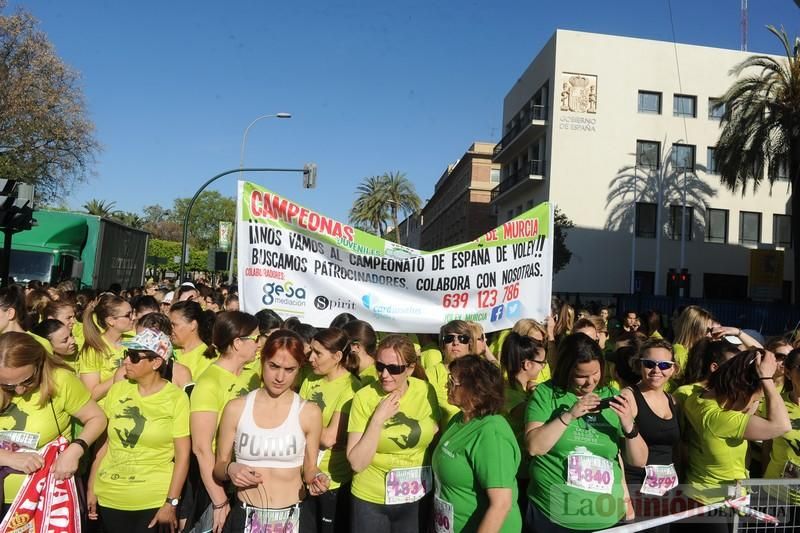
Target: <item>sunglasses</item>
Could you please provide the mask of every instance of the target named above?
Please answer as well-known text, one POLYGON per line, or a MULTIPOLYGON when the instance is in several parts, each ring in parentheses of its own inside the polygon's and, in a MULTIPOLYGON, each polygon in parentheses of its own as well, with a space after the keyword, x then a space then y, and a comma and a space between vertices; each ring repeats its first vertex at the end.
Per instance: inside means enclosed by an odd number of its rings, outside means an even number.
POLYGON ((134 315, 134 311, 132 310, 126 314, 121 315, 113 316, 113 318, 127 318, 132 319, 134 315))
POLYGON ((442 337, 443 344, 448 344, 452 343, 457 338, 460 344, 468 344, 471 338, 469 335, 461 334, 458 335, 454 334, 447 334, 442 337))
POLYGON ((451 373, 447 379, 447 387, 457 387, 461 385, 460 382, 456 381, 453 377, 451 373))
POLYGON ((673 367, 676 363, 672 361, 660 361, 648 359, 641 359, 640 361, 643 367, 649 370, 651 370, 657 367, 660 371, 665 371, 673 367))
POLYGON ((0 390, 9 393, 16 393, 17 388, 22 387, 27 388, 33 385, 36 381, 39 373, 37 368, 31 376, 20 382, 15 384, 0 384, 0 390))
POLYGON ((390 375, 398 375, 403 373, 409 365, 385 364, 380 362, 376 362, 375 365, 378 375, 382 374, 385 369, 390 375))
POLYGON ((138 364, 142 360, 151 360, 158 356, 151 355, 141 352, 128 350, 124 352, 124 358, 128 358, 133 364, 138 364))
POLYGON ((258 342, 260 335, 251 335, 247 336, 240 336, 239 339, 246 340, 251 340, 255 342, 258 342))

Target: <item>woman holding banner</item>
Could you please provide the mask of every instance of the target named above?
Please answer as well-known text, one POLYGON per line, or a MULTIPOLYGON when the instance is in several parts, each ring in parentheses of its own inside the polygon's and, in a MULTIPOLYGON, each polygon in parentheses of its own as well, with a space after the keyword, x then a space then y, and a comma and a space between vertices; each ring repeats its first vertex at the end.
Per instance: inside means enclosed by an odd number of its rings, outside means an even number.
POLYGON ((528 405, 525 442, 529 453, 533 456, 530 471, 531 479, 527 493, 529 499, 525 522, 527 529, 540 532, 571 530, 597 530, 611 527, 625 516, 621 454, 625 453, 628 464, 644 467, 647 460, 647 447, 635 424, 630 403, 624 396, 616 396, 617 390, 602 386, 605 366, 602 352, 597 342, 581 332, 564 337, 560 345, 552 379, 537 386, 528 405))
POLYGON ((429 448, 438 430, 439 410, 435 392, 426 381, 414 346, 405 336, 389 335, 378 345, 376 366, 381 380, 359 390, 354 396, 348 427, 347 457, 354 472, 352 487, 351 532, 358 533, 370 531, 385 532, 425 531, 428 527, 427 514, 422 505, 426 495, 432 488, 429 448))

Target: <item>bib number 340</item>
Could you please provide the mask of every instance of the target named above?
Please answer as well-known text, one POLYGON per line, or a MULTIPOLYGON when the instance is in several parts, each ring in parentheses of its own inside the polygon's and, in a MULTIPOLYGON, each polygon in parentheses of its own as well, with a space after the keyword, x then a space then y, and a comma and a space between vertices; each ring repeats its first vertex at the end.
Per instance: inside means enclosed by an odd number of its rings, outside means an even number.
POLYGON ((419 500, 432 488, 432 475, 430 466, 392 469, 386 476, 385 501, 386 505, 394 505, 414 502, 419 500))

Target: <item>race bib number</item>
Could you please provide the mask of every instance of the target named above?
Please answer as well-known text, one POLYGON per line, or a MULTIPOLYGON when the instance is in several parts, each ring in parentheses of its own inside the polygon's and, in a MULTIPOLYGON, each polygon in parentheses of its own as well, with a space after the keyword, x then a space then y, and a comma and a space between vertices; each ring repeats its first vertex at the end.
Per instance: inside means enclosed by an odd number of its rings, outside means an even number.
POLYGON ((393 469, 387 474, 386 479, 385 504, 390 505, 401 504, 414 502, 419 500, 429 491, 432 486, 432 475, 430 466, 393 469))
POLYGON ((38 433, 14 430, 4 430, 0 432, 0 449, 14 451, 21 449, 34 451, 38 449, 38 445, 40 437, 38 433))
POLYGON ((640 491, 643 494, 661 496, 678 485, 678 477, 673 464, 668 465, 647 465, 645 468, 646 476, 640 491))
POLYGON ((443 500, 437 496, 434 497, 434 529, 435 533, 454 533, 454 514, 453 505, 448 502, 443 500))
POLYGON ((288 509, 283 509, 275 510, 246 507, 246 512, 244 533, 299 533, 299 509, 296 505, 288 509))
POLYGON ((613 464, 608 460, 585 451, 586 452, 574 452, 568 455, 567 485, 573 487, 592 492, 611 494, 614 480, 613 464))

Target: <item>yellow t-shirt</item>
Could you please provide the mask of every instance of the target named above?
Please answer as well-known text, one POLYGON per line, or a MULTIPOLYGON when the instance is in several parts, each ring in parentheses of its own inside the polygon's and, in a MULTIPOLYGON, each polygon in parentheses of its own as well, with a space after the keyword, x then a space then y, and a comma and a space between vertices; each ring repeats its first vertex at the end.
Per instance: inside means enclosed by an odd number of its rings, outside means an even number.
POLYGON ((80 352, 85 342, 84 327, 81 322, 76 321, 73 326, 72 331, 73 336, 76 342, 78 352, 80 352))
MULTIPOLYGON (((322 412, 322 421, 323 427, 327 427, 336 412, 340 413, 344 416, 349 416, 353 397, 356 392, 361 388, 361 382, 347 370, 336 379, 328 381, 325 377, 313 374, 307 377, 301 386, 299 394, 302 398, 317 404, 322 412)), ((335 489, 352 478, 352 471, 346 456, 346 442, 339 442, 332 448, 321 451, 318 463, 319 469, 330 477, 329 489, 335 489)))
POLYGON ((445 428, 452 417, 460 411, 461 409, 449 403, 448 399, 447 382, 449 375, 449 370, 442 362, 426 370, 427 377, 435 392, 439 408, 440 416, 440 427, 445 428))
POLYGON ((204 356, 204 352, 208 348, 206 344, 202 343, 190 351, 185 352, 181 349, 174 349, 175 360, 188 368, 192 375, 192 380, 196 383, 204 371, 212 365, 217 358, 211 359, 204 356))
MULTIPOLYGON (((361 472, 353 474, 352 494, 362 500, 373 503, 384 504, 386 491, 386 477, 391 469, 426 466, 430 466, 430 453, 429 446, 438 430, 437 421, 439 417, 436 395, 429 383, 409 376, 407 390, 399 401, 399 412, 386 422, 380 435, 376 452, 369 466, 361 472)), ((378 404, 386 394, 380 385, 375 383, 358 391, 354 396, 348 424, 348 433, 364 433, 378 404)))
POLYGON ((682 409, 685 402, 691 395, 698 394, 704 390, 705 390, 702 384, 698 383, 693 383, 680 386, 673 390, 672 395, 681 409, 682 409))
MULTIPOLYGON (((8 407, 0 413, 0 446, 5 449, 11 449, 11 443, 15 443, 29 449, 38 450, 61 435, 70 440, 71 435, 71 417, 83 408, 90 399, 90 393, 74 373, 66 369, 56 369, 53 374, 56 385, 56 392, 49 403, 39 407, 40 395, 39 390, 20 396, 14 396, 8 407)), ((4 495, 5 503, 12 503, 26 476, 19 474, 10 474, 4 480, 4 495)))
POLYGON ((503 344, 505 340, 511 332, 511 329, 505 329, 500 331, 498 335, 496 335, 493 341, 488 345, 493 354, 497 354, 498 360, 501 353, 503 344))
POLYGON ((44 347, 48 353, 52 355, 54 353, 52 345, 49 340, 43 337, 37 335, 31 332, 26 332, 44 347))
POLYGON ((743 436, 750 417, 747 413, 722 409, 715 399, 704 398, 702 394, 693 394, 686 399, 683 408, 686 419, 686 440, 688 448, 687 491, 688 496, 704 504, 722 501, 727 494, 724 485, 733 484, 736 480, 748 478, 746 459, 748 445, 743 436))
MULTIPOLYGON (((773 439, 769 462, 763 478, 773 479, 784 478, 784 470, 797 472, 800 468, 800 406, 791 400, 789 392, 785 391, 782 395, 791 423, 792 429, 781 436, 773 439)), ((800 497, 795 489, 788 492, 792 499, 791 504, 796 505, 800 504, 800 497)), ((766 402, 762 402, 758 412, 765 417, 766 409, 766 402)), ((774 492, 781 492, 784 496, 787 491, 776 486, 774 492)), ((786 475, 791 478, 791 473, 786 475)))
MULTIPOLYGON (((113 377, 120 366, 121 366, 125 356, 125 347, 112 345, 103 336, 103 341, 107 347, 104 352, 99 352, 90 346, 86 346, 80 357, 81 360, 79 368, 79 373, 84 374, 99 373, 100 381, 104 382, 113 377)), ((102 408, 104 403, 104 397, 96 401, 102 408)))
POLYGON ((673 344, 674 356, 674 360, 678 365, 679 371, 674 373, 671 379, 670 379, 665 387, 666 392, 670 393, 678 388, 678 384, 681 380, 684 371, 687 367, 688 357, 688 349, 681 344, 673 344))
POLYGON ((361 386, 367 386, 380 380, 377 370, 374 364, 372 364, 359 373, 358 378, 361 382, 361 386))
POLYGON ((170 382, 165 382, 162 390, 142 398, 136 382, 125 380, 113 384, 107 395, 104 409, 109 421, 107 430, 108 440, 107 452, 98 469, 94 487, 100 505, 113 509, 131 511, 162 507, 167 496, 174 466, 174 439, 189 436, 189 399, 183 391, 170 382))
POLYGON ((426 372, 431 368, 437 364, 442 363, 443 359, 441 351, 435 345, 423 346, 420 355, 420 360, 422 365, 426 372))

